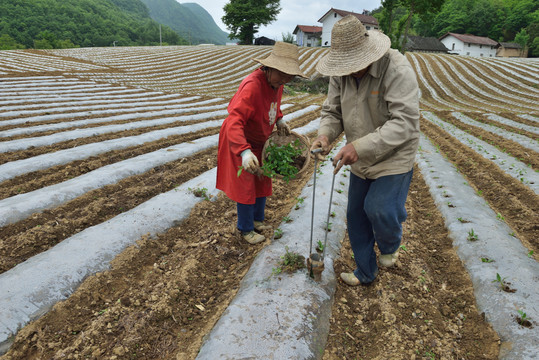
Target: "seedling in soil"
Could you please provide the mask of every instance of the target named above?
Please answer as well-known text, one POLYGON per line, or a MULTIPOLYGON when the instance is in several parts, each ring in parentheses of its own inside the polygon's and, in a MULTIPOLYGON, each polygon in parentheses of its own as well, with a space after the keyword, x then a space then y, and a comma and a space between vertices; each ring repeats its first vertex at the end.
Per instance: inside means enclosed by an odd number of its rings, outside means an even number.
POLYGON ((490 263, 495 261, 487 257, 481 257, 481 261, 484 263, 490 263))
POLYGON ((319 240, 318 239, 317 244, 316 250, 322 252, 323 252, 324 248, 324 246, 321 240, 319 240))
POLYGON ((533 256, 534 252, 533 250, 532 250, 528 252, 527 256, 530 258, 533 256))
POLYGON ((505 219, 501 213, 497 213, 497 219, 502 220, 500 221, 505 221, 505 219))
POLYGON ((533 327, 532 326, 532 324, 527 315, 524 311, 520 310, 517 310, 517 312, 521 315, 516 317, 516 321, 522 326, 529 328, 533 327))
POLYGON ((325 225, 325 229, 329 232, 330 232, 332 228, 332 224, 331 222, 327 222, 326 227, 325 225))
POLYGON ((283 222, 287 223, 292 222, 292 219, 288 216, 284 216, 282 220, 283 220, 283 222))
POLYGON ((474 230, 472 229, 468 232, 468 237, 466 238, 470 241, 477 241, 478 239, 478 235, 474 233, 474 230))
POLYGON ((335 217, 336 215, 336 214, 333 210, 330 215, 331 217, 335 217))
POLYGON ((516 290, 511 288, 509 283, 505 281, 505 278, 502 278, 498 272, 496 275, 496 279, 491 282, 497 282, 502 290, 506 292, 512 293, 516 292, 516 290))
POLYGON ((341 189, 336 189, 336 192, 341 193, 344 191, 341 189))
POLYGON ((282 237, 283 233, 282 229, 278 228, 274 231, 274 239, 278 239, 282 237))
POLYGON ((458 217, 457 220, 462 223, 469 223, 469 221, 461 217, 458 217))
POLYGON ((301 204, 303 204, 303 203, 305 199, 305 197, 298 197, 300 198, 296 198, 296 202, 295 209, 297 210, 299 209, 301 204))
POLYGON ((279 264, 279 269, 282 271, 288 272, 290 273, 300 269, 305 268, 305 257, 295 252, 290 252, 288 246, 285 246, 285 254, 281 256, 281 261, 279 264))
POLYGON ((399 248, 404 251, 407 252, 408 251, 405 245, 401 245, 399 248))
POLYGON ((199 188, 191 189, 193 188, 188 188, 188 191, 192 192, 194 196, 204 198, 205 200, 209 200, 209 198, 207 194, 208 189, 206 188, 199 188))

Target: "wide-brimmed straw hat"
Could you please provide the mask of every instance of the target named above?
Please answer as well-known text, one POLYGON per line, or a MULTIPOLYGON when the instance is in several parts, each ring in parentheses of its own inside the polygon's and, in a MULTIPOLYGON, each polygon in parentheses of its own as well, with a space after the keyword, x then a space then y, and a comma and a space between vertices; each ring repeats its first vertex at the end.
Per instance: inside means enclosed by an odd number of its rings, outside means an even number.
POLYGON ((299 68, 299 52, 297 46, 289 43, 276 41, 271 52, 266 58, 253 58, 252 60, 268 67, 273 68, 290 75, 296 75, 307 78, 299 68))
POLYGON ((331 47, 329 53, 325 56, 317 63, 316 70, 320 73, 327 76, 342 76, 352 74, 365 68, 382 57, 389 49, 391 45, 391 41, 388 36, 376 30, 367 31, 364 26, 358 18, 352 15, 347 15, 336 23, 332 29, 331 38, 331 47))

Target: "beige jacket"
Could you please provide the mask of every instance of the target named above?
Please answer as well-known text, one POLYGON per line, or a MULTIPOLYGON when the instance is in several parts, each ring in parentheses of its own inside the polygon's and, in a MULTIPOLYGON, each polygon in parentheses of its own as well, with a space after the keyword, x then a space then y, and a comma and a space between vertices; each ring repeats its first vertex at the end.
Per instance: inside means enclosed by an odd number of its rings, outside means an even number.
POLYGON ((328 94, 321 111, 321 121, 318 135, 326 135, 331 143, 344 131, 348 143, 352 143, 359 156, 359 160, 351 166, 351 172, 362 178, 375 179, 381 176, 405 173, 412 169, 419 141, 419 91, 415 72, 405 57, 394 49, 390 49, 381 59, 373 63, 357 85, 356 77, 348 76, 338 76, 330 78, 328 94))

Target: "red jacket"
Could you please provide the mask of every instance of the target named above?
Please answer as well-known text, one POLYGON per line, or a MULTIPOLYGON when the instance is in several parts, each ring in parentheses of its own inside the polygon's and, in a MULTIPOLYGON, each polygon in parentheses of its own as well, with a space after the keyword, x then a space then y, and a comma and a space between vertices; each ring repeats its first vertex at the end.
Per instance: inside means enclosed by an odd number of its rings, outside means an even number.
POLYGON ((218 151, 217 178, 216 185, 217 189, 224 191, 231 200, 243 204, 254 204, 257 197, 264 197, 272 195, 272 186, 271 179, 264 176, 258 177, 243 170, 238 178, 237 174, 239 168, 242 164, 241 153, 248 148, 256 155, 262 166, 261 155, 264 144, 273 130, 276 122, 283 116, 280 108, 283 86, 276 90, 271 87, 267 81, 265 73, 261 70, 257 69, 243 80, 227 108, 229 115, 224 121, 220 129, 218 151))

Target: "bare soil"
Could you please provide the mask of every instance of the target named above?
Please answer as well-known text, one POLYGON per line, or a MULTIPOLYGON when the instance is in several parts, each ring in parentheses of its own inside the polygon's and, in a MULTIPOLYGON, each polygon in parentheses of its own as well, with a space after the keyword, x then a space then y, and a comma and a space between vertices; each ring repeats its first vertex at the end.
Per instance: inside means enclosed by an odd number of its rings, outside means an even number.
MULTIPOLYGON (((109 270, 88 277, 68 299, 57 304, 46 314, 18 331, 11 348, 1 359, 194 359, 204 339, 238 291, 242 278, 261 249, 270 243, 274 230, 295 206, 297 197, 314 171, 312 161, 304 176, 287 183, 279 179, 274 180, 274 193, 267 201, 266 221, 274 229, 265 231, 266 241, 255 246, 242 241, 235 229, 236 215, 235 204, 222 194, 211 200, 199 203, 184 222, 155 237, 145 236, 114 259, 109 270)), ((333 304, 328 341, 322 359, 497 359, 502 342, 477 307, 470 278, 456 254, 443 221, 418 168, 416 167, 407 203, 408 218, 404 224, 403 249, 395 267, 381 270, 378 279, 369 286, 350 287, 339 280, 333 304)), ((88 193, 57 208, 32 215, 28 219, 0 228, 0 273, 53 246, 85 228, 101 223, 216 166, 216 147, 88 193)), ((533 192, 426 120, 421 119, 421 129, 459 169, 476 190, 481 190, 484 197, 515 231, 526 247, 537 254, 539 249, 539 204, 533 192)), ((27 192, 64 181, 105 165, 174 144, 217 133, 218 127, 204 131, 160 140, 139 147, 115 151, 41 171, 20 176, 0 184, 0 199, 27 192)), ((447 111, 437 111, 437 115, 476 136, 498 144, 537 170, 539 158, 517 144, 485 131, 459 122, 447 111)), ((96 139, 80 139, 45 147, 0 154, 0 164, 76 146, 96 139)), ((336 273, 355 269, 347 236, 342 242, 341 254, 334 264, 336 273)), ((290 121, 291 128, 303 126, 318 115, 314 113, 290 121)), ((99 136, 99 141, 136 134, 143 130, 99 136)), ((305 97, 304 103, 322 102, 323 96, 305 97)))

